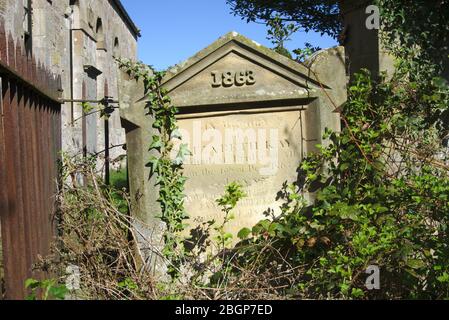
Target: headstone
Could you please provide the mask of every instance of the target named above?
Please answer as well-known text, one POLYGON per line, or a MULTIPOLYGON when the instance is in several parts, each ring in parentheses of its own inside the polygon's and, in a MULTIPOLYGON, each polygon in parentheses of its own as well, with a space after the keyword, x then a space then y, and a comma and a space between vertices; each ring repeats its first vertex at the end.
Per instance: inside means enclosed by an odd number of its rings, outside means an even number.
MULTIPOLYGON (((316 150, 316 145, 326 143, 321 139, 326 128, 336 131, 340 130, 340 118, 336 111, 346 100, 346 78, 343 48, 335 48, 319 52, 304 65, 298 63, 233 32, 226 35, 188 60, 168 71, 162 83, 169 93, 174 105, 179 108, 178 122, 184 143, 188 144, 192 155, 185 160, 185 174, 187 178, 185 207, 191 218, 189 223, 192 228, 209 220, 223 221, 223 215, 215 200, 223 195, 226 185, 232 182, 242 183, 247 197, 239 203, 234 213, 236 217, 227 227, 229 232, 236 233, 244 227, 251 227, 267 215, 279 215, 281 202, 276 198, 285 183, 293 183, 299 180, 298 167, 305 155, 316 150)), ((140 234, 158 237, 163 229, 157 217, 160 212, 157 186, 146 165, 151 156, 148 148, 154 134, 150 119, 145 114, 145 100, 142 83, 130 79, 124 73, 121 82, 120 100, 122 123, 126 130, 129 171, 134 214, 142 223, 137 226, 140 234)))

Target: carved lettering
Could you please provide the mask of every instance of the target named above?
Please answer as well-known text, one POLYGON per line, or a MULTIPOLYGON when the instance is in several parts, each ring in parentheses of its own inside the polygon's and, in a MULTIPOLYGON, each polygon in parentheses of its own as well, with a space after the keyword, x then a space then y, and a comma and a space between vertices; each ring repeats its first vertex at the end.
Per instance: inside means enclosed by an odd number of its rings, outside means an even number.
POLYGON ((255 73, 250 70, 248 71, 236 71, 238 72, 230 71, 221 72, 215 71, 211 72, 212 80, 211 84, 213 88, 217 88, 221 87, 228 88, 235 86, 240 87, 245 86, 250 86, 256 84, 256 80, 255 73))
POLYGON ((247 85, 252 85, 256 83, 255 75, 253 71, 248 71, 246 72, 247 80, 247 85))
POLYGON ((217 88, 217 87, 221 87, 222 86, 222 82, 221 75, 220 76, 218 72, 212 72, 211 74, 213 79, 212 83, 212 87, 217 88))

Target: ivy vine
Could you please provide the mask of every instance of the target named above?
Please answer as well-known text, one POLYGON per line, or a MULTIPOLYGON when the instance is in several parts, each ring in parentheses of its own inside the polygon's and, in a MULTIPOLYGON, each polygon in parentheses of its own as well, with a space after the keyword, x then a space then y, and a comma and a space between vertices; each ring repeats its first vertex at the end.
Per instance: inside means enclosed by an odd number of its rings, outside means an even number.
POLYGON ((184 158, 190 153, 186 144, 181 144, 175 158, 171 156, 174 151, 174 141, 181 139, 177 125, 176 116, 178 109, 173 105, 166 89, 161 85, 165 72, 156 72, 146 65, 128 60, 119 60, 119 67, 137 80, 142 79, 148 101, 146 105, 147 115, 153 119, 152 127, 157 133, 153 135, 149 150, 158 152, 158 156, 151 156, 147 165, 151 168, 152 175, 156 176, 156 182, 159 188, 159 196, 158 201, 161 208, 161 214, 160 219, 167 225, 163 236, 165 245, 162 253, 170 263, 168 272, 172 277, 176 277, 184 255, 184 246, 180 234, 186 227, 186 221, 189 217, 184 207, 184 190, 186 179, 183 174, 183 166, 184 158))

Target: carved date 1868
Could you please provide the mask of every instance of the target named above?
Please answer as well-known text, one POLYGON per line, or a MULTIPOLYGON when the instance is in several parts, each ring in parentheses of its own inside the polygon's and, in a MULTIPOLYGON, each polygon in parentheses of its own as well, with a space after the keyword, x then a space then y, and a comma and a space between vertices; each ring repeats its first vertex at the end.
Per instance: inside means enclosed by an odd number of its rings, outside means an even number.
POLYGON ((212 87, 217 88, 222 87, 226 87, 226 88, 235 86, 254 85, 256 82, 255 75, 253 71, 244 71, 232 72, 234 71, 218 72, 215 71, 211 73, 212 79, 212 87))

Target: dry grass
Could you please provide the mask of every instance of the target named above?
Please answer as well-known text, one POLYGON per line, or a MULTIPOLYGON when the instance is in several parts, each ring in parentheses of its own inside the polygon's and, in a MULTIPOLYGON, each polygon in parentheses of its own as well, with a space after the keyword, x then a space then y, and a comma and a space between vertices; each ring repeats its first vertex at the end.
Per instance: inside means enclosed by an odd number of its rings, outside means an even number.
POLYGON ((209 275, 219 273, 223 275, 220 280, 211 282, 212 276, 203 283, 209 283, 209 285, 197 285, 194 280, 182 287, 181 295, 188 299, 225 300, 283 300, 297 298, 289 292, 293 292, 298 279, 303 272, 302 266, 291 266, 282 256, 278 251, 269 244, 265 244, 263 248, 258 247, 260 254, 260 258, 268 256, 273 259, 269 262, 263 260, 247 262, 248 261, 241 261, 237 250, 233 252, 229 252, 227 260, 219 260, 215 262, 210 262, 206 268, 209 275))
POLYGON ((101 179, 94 170, 95 165, 74 159, 64 159, 64 183, 58 194, 58 200, 60 205, 59 224, 59 236, 58 241, 54 246, 52 255, 40 263, 36 267, 60 276, 62 281, 67 278, 65 271, 68 266, 76 266, 80 272, 80 288, 74 294, 77 299, 92 299, 96 300, 151 299, 155 297, 152 279, 148 274, 140 270, 138 258, 135 249, 133 229, 131 228, 132 220, 128 213, 129 202, 127 194, 123 191, 115 190, 104 185, 101 179))
POLYGON ((287 292, 294 286, 303 270, 299 267, 290 266, 281 253, 268 244, 256 249, 261 255, 249 264, 238 249, 224 250, 214 255, 204 253, 196 255, 191 252, 186 256, 180 269, 180 277, 175 281, 155 282, 150 266, 146 265, 134 239, 139 239, 139 247, 143 246, 157 251, 151 240, 146 238, 131 226, 137 224, 128 212, 130 206, 128 193, 104 186, 100 176, 95 171, 95 164, 75 159, 64 159, 64 182, 57 196, 60 209, 58 242, 54 244, 53 254, 40 262, 36 267, 59 277, 61 284, 67 280, 66 270, 68 266, 76 266, 80 272, 80 288, 70 295, 76 299, 99 300, 134 300, 177 299, 204 300, 269 299, 274 300, 288 298, 287 292), (264 260, 267 256, 271 257, 269 265, 264 260), (223 276, 218 280, 213 278, 218 274, 223 276))

